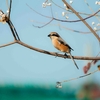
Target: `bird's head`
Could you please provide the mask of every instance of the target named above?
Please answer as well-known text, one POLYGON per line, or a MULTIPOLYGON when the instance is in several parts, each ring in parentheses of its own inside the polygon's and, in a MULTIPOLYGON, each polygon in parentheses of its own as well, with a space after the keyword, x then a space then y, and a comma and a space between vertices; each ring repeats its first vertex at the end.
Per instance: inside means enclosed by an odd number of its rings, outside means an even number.
POLYGON ((61 36, 56 32, 52 32, 47 36, 50 37, 52 39, 53 38, 57 38, 61 36))

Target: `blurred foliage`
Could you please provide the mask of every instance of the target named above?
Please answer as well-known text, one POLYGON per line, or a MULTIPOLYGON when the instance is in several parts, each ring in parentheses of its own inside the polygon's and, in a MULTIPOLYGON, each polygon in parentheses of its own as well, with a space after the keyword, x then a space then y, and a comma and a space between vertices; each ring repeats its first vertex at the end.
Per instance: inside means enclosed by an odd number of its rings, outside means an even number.
POLYGON ((100 85, 99 85, 96 83, 86 83, 81 87, 80 88, 78 92, 77 97, 78 98, 80 98, 77 100, 100 100, 100 85))
POLYGON ((100 100, 100 85, 99 85, 95 83, 89 82, 91 83, 86 83, 78 87, 77 88, 77 89, 71 87, 73 86, 69 85, 65 86, 61 89, 57 89, 59 88, 54 87, 54 85, 49 86, 45 85, 18 85, 0 85, 0 100, 100 100))
POLYGON ((26 85, 21 86, 7 85, 3 86, 0 86, 0 100, 66 100, 67 98, 71 100, 76 100, 75 97, 75 91, 71 91, 70 89, 58 89, 54 87, 50 86, 52 87, 41 86, 29 85, 24 86, 26 85))

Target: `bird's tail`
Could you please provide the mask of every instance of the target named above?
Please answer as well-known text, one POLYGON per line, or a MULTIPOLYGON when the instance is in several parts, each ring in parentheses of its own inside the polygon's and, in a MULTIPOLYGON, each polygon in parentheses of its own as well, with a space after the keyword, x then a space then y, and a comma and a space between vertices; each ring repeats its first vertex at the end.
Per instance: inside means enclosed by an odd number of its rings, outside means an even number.
POLYGON ((79 68, 76 63, 71 54, 72 53, 69 53, 70 57, 73 61, 75 65, 77 68, 78 70, 79 68))

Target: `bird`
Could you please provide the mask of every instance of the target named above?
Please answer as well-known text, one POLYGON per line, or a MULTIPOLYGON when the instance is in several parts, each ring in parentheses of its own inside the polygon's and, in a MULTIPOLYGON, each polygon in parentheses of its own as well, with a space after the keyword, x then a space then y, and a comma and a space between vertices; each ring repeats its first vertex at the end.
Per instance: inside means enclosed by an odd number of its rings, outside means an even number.
POLYGON ((70 57, 74 63, 78 70, 79 68, 77 65, 71 54, 71 50, 73 50, 61 37, 57 32, 52 32, 47 36, 50 37, 51 40, 54 47, 60 51, 65 53, 64 55, 66 55, 67 56, 67 54, 69 54, 70 57), (66 54, 66 53, 68 53, 66 54))

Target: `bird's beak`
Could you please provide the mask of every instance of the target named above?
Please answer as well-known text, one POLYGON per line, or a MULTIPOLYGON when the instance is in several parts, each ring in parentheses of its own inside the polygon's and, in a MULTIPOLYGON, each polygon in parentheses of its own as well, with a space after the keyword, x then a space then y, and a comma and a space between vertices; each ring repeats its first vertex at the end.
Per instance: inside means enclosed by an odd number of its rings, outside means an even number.
POLYGON ((47 36, 50 37, 50 34, 47 36))

